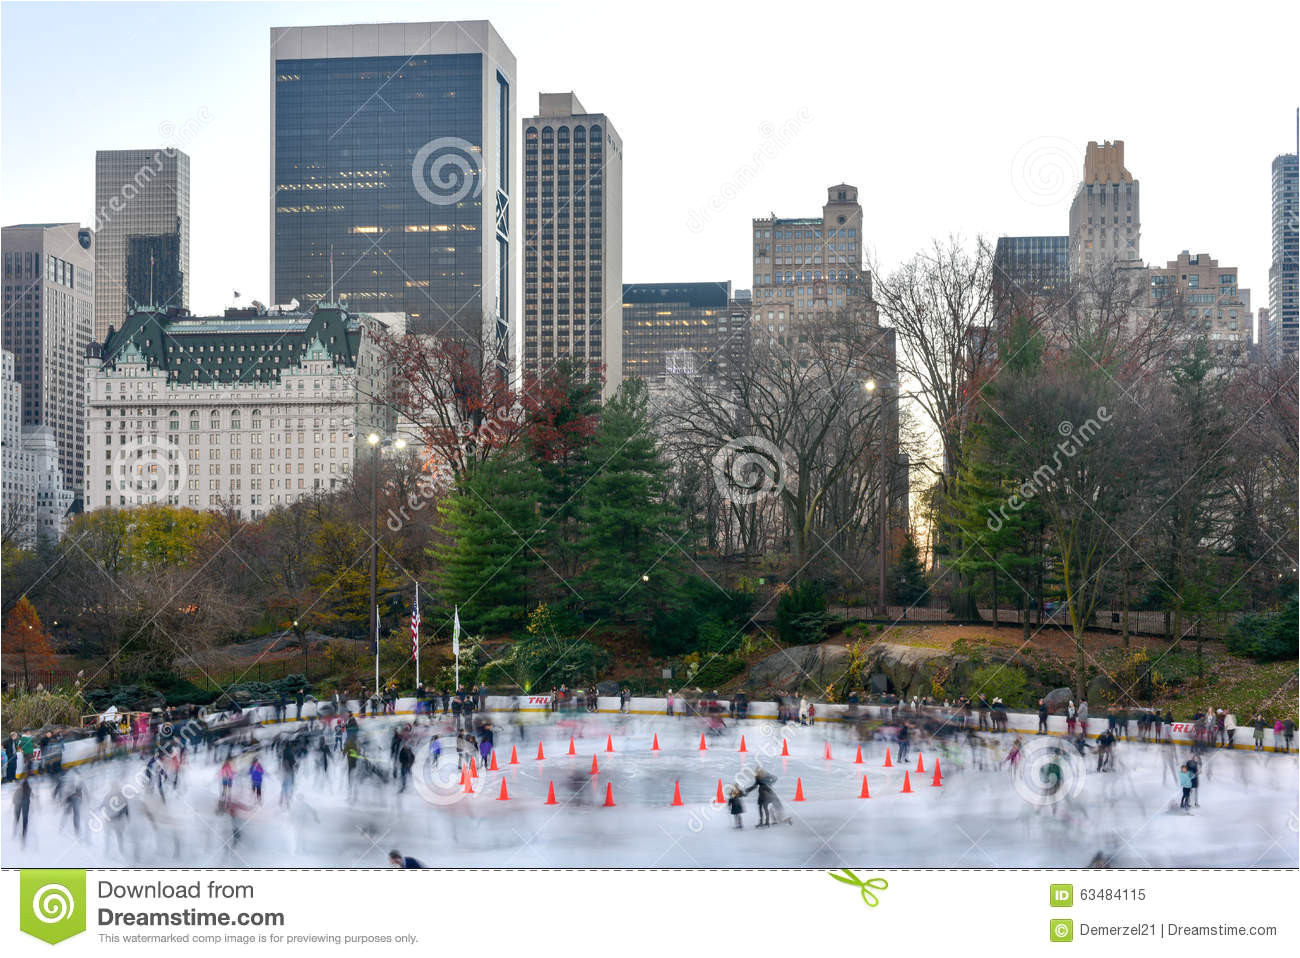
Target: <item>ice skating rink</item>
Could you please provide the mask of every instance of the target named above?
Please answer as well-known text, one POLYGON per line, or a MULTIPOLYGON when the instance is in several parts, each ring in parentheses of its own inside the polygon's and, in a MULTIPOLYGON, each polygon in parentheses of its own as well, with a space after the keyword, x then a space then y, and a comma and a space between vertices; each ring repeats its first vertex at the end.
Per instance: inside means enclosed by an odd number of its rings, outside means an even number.
MULTIPOLYGON (((428 760, 429 725, 417 726, 413 780, 400 795, 396 779, 370 776, 350 784, 339 752, 322 772, 315 750, 300 764, 290 801, 281 804, 282 773, 273 743, 298 726, 268 726, 255 730, 266 775, 261 805, 253 798, 247 769, 253 755, 236 751, 235 817, 219 811, 221 748, 189 756, 176 789, 168 783, 164 802, 140 775, 145 760, 134 755, 70 769, 86 790, 79 836, 47 777, 36 777, 26 842, 13 831, 14 784, 2 787, 5 809, 3 867, 384 867, 391 848, 433 867, 1081 867, 1100 853, 1118 867, 1297 867, 1297 755, 1211 749, 1203 755, 1198 808, 1178 810, 1177 764, 1190 753, 1170 745, 1117 744, 1114 771, 1097 772, 1095 750, 1081 759, 1058 738, 1025 736, 1021 760, 1014 769, 1004 760, 1015 734, 984 735, 973 749, 962 733, 943 746, 915 740, 905 765, 897 760, 897 744, 862 742, 862 765, 854 762, 859 743, 852 727, 833 725, 803 727, 751 720, 707 738, 707 751, 698 749, 703 725, 692 718, 587 715, 518 726, 497 715, 497 771, 480 769, 467 795, 456 770, 455 732, 435 718, 445 748, 436 770, 428 760), (745 782, 758 764, 771 773, 790 823, 758 829, 757 791, 745 796, 744 829, 736 830, 726 806, 714 803, 718 783, 745 782), (127 815, 109 822, 102 807, 116 795, 126 795, 127 815), (932 785, 935 759, 941 761, 942 785, 932 785), (671 805, 677 783, 684 804, 671 805), (552 784, 557 804, 544 804, 552 784), (615 807, 603 807, 609 786, 615 807), (906 770, 912 792, 901 792, 906 770), (860 798, 865 774, 870 798, 860 798), (882 767, 890 747, 893 767, 882 767), (918 748, 926 770, 916 770, 918 748), (499 800, 503 780, 510 799, 499 800), (805 801, 793 800, 800 783, 805 801)), ((360 735, 367 754, 387 772, 392 731, 410 718, 363 719, 360 735)))

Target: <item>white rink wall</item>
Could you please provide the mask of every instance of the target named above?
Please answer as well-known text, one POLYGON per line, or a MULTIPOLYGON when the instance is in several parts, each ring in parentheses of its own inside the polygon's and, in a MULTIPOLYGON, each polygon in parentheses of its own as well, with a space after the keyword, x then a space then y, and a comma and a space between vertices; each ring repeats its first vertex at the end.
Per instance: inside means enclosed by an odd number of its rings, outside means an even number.
MULTIPOLYGON (((488 695, 486 712, 513 712, 517 704, 521 712, 541 717, 551 713, 549 696, 510 696, 488 695)), ((683 716, 685 700, 675 695, 675 716, 670 719, 666 716, 666 698, 634 697, 629 706, 631 715, 662 716, 667 721, 685 722, 698 720, 698 716, 683 716)), ((63 765, 70 766, 93 760, 96 748, 93 738, 65 743, 63 765)), ((1036 734, 1038 726, 1037 713, 1008 711, 1008 733, 1036 734)), ((815 703, 816 707, 816 724, 845 722, 848 705, 815 703)), ((775 722, 776 718, 775 702, 750 701, 747 723, 775 722)), ((1172 726, 1172 738, 1175 743, 1190 746, 1193 742, 1192 723, 1176 722, 1172 726)), ((889 706, 859 705, 860 713, 873 720, 888 720, 889 706)), ((1234 748, 1253 749, 1253 729, 1243 726, 1237 729, 1234 748)), ((613 696, 600 696, 598 700, 599 714, 619 714, 619 699, 613 696)), ((1107 727, 1105 714, 1089 717, 1089 738, 1095 738, 1107 727)), ((1048 718, 1049 734, 1066 735, 1066 719, 1054 714, 1048 718)), ((253 710, 257 722, 275 724, 275 708, 262 706, 253 710)), ((415 715, 416 698, 399 698, 396 705, 398 715, 415 715)), ((297 710, 291 700, 286 706, 286 724, 294 725, 297 710)), ((303 706, 303 720, 316 715, 317 703, 309 702, 303 706)), ((1271 752, 1273 741, 1271 727, 1265 735, 1265 745, 1271 752)), ((932 708, 926 713, 935 717, 947 714, 948 710, 932 708)), ((359 714, 360 703, 352 699, 347 706, 359 714)), ((1130 719, 1129 734, 1136 735, 1136 722, 1130 719)), ((725 711, 730 700, 718 699, 725 711)), ((977 712, 972 712, 972 721, 976 720, 977 712)))

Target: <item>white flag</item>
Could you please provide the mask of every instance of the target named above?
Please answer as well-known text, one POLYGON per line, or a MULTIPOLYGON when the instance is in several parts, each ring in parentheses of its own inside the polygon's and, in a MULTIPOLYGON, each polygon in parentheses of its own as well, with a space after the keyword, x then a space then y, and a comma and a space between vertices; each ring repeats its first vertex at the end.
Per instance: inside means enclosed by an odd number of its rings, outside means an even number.
POLYGON ((459 640, 461 628, 458 612, 458 607, 456 607, 454 613, 454 618, 452 644, 453 653, 454 657, 459 655, 459 640))

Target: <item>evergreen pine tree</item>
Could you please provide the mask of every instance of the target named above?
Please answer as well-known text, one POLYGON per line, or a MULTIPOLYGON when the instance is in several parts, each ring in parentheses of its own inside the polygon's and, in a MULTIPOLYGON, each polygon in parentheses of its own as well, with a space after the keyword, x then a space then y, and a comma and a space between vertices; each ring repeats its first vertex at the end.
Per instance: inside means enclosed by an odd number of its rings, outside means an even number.
MULTIPOLYGON (((992 411, 973 427, 967 460, 959 475, 956 521, 963 543, 963 551, 954 564, 973 582, 987 581, 995 617, 1004 598, 1023 610, 1022 629, 1026 641, 1030 634, 1030 601, 1042 576, 1046 516, 1034 497, 1020 495, 1022 482, 1002 452, 1018 439, 1007 423, 992 411)), ((1041 364, 1041 339, 1022 317, 1013 321, 1003 350, 1006 360, 1000 376, 1031 375, 1041 364)), ((983 386, 988 411, 997 409, 999 376, 983 386)))
POLYGON ((528 571, 538 563, 535 550, 538 540, 536 503, 542 487, 536 466, 525 456, 506 450, 482 462, 470 463, 451 494, 439 504, 440 530, 446 539, 429 551, 438 565, 438 594, 448 610, 458 605, 463 626, 473 633, 500 633, 523 625, 528 607, 528 571))
POLYGON ((644 622, 670 603, 681 586, 676 543, 681 534, 679 518, 666 501, 669 482, 648 417, 648 392, 643 380, 627 380, 605 406, 590 456, 592 475, 583 490, 578 515, 580 521, 581 591, 589 608, 597 614, 644 622))
POLYGON ((927 592, 925 572, 918 547, 909 533, 905 538, 899 553, 899 560, 889 574, 894 586, 894 599, 905 606, 910 606, 921 600, 927 592))

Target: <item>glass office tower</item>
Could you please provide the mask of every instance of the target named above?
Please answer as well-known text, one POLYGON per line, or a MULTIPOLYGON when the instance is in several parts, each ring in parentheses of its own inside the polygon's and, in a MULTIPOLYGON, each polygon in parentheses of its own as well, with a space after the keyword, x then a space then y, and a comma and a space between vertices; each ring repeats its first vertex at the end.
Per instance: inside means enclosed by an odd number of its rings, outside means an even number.
POLYGON ((357 312, 405 312, 409 331, 485 343, 506 363, 514 308, 510 263, 514 231, 510 207, 515 59, 489 23, 473 22, 275 28, 271 35, 273 123, 271 164, 273 195, 271 258, 274 302, 338 302, 357 312))

